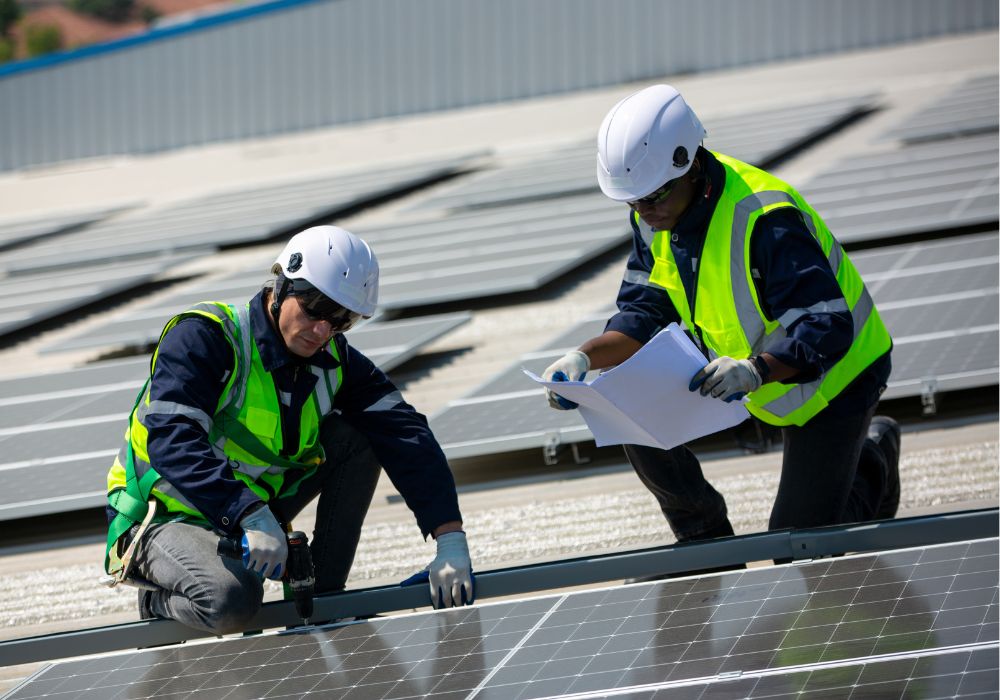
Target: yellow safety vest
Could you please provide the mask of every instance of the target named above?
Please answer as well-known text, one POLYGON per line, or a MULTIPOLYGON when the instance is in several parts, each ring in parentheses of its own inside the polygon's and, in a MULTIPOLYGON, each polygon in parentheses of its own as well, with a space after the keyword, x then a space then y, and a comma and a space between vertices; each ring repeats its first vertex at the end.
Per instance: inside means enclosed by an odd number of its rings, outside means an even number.
POLYGON ((725 169, 725 185, 710 220, 699 262, 693 314, 670 247, 670 231, 656 231, 650 248, 655 261, 649 281, 666 289, 683 322, 699 336, 712 354, 742 359, 764 352, 786 335, 785 329, 805 314, 850 310, 854 325, 854 341, 845 355, 816 381, 802 384, 768 383, 749 395, 748 411, 765 422, 776 426, 803 425, 817 414, 855 378, 891 347, 891 339, 857 270, 819 216, 791 186, 761 170, 722 154, 714 154, 725 169), (781 207, 797 208, 811 234, 819 241, 843 293, 844 302, 825 302, 814 308, 793 310, 773 321, 763 313, 751 275, 751 235, 758 217, 781 207))
MULTIPOLYGON (((195 407, 150 399, 150 379, 140 391, 125 433, 124 442, 108 474, 108 502, 119 512, 109 528, 106 567, 110 573, 118 565, 116 541, 135 523, 143 520, 150 495, 158 500, 164 513, 158 520, 182 520, 210 527, 209 522, 194 505, 158 474, 149 460, 147 445, 148 430, 143 420, 150 413, 185 415, 203 427, 217 456, 228 458, 234 477, 242 481, 264 501, 293 494, 302 480, 310 475, 325 459, 318 435, 322 418, 332 411, 334 398, 342 382, 342 367, 327 371, 314 365, 308 366, 318 380, 311 396, 301 411, 298 445, 281 457, 283 436, 279 396, 270 373, 264 369, 253 335, 249 317, 249 304, 239 308, 219 302, 203 302, 172 318, 165 327, 160 339, 183 318, 198 317, 219 323, 234 352, 234 367, 212 417, 195 407)), ((339 360, 336 343, 331 341, 329 348, 334 357, 339 360)), ((159 347, 152 356, 150 378, 154 370, 159 347)))

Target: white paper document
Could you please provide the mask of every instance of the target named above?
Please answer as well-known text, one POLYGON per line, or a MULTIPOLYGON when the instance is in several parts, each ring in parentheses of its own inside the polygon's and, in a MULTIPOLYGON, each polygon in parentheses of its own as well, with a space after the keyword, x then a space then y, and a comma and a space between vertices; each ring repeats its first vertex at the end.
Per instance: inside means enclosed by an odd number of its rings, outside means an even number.
POLYGON ((620 444, 637 444, 667 449, 738 424, 750 415, 741 402, 726 403, 718 399, 701 395, 688 389, 691 378, 707 361, 677 324, 670 324, 625 362, 589 381, 546 382, 528 370, 522 370, 531 378, 565 398, 579 404, 579 410, 594 436, 597 446, 620 444))

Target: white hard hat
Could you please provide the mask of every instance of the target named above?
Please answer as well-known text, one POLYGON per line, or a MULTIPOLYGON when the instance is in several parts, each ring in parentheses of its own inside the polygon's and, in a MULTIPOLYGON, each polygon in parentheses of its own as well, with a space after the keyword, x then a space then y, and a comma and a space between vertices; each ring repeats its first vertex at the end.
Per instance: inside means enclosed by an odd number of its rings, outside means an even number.
POLYGON ((365 317, 371 317, 375 312, 378 300, 379 266, 374 254, 366 242, 344 229, 334 226, 327 225, 308 228, 290 239, 273 264, 272 273, 279 273, 292 280, 304 280, 335 302, 348 309, 365 317))
POLYGON ((598 138, 597 174, 600 187, 605 195, 616 201, 635 201, 651 194, 669 181, 685 174, 691 166, 698 147, 705 136, 705 130, 697 116, 677 90, 669 85, 654 85, 637 92, 618 102, 608 113, 600 127, 598 138))

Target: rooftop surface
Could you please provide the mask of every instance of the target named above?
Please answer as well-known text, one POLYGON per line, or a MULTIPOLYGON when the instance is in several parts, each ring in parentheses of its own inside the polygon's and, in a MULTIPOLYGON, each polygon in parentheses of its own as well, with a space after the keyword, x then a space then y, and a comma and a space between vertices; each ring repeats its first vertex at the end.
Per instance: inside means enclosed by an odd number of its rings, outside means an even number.
MULTIPOLYGON (((624 85, 609 89, 323 130, 312 133, 149 156, 73 163, 0 177, 3 218, 142 202, 157 205, 215 191, 317 173, 456 156, 475 151, 491 152, 497 162, 515 162, 548 147, 592 138, 605 112, 614 102, 643 85, 624 85)), ((544 467, 538 453, 515 453, 455 466, 473 559, 478 569, 671 542, 672 538, 654 502, 616 451, 594 451, 592 464, 577 466, 567 457, 556 467, 544 467)), ((706 74, 662 77, 679 88, 701 116, 730 114, 816 99, 875 93, 880 108, 772 169, 775 174, 796 185, 845 158, 898 147, 877 137, 966 79, 998 71, 996 31, 869 51, 706 74)), ((409 401, 428 416, 473 389, 517 358, 614 299, 628 250, 618 249, 534 292, 482 303, 448 305, 431 311, 472 309, 472 321, 425 348, 423 354, 391 373, 409 401)), ((109 592, 97 585, 103 550, 102 534, 87 529, 56 533, 35 544, 0 548, 2 639, 137 619, 133 590, 109 592)), ((997 504, 998 423, 993 411, 938 420, 909 420, 904 429, 902 462, 903 498, 900 516, 997 504)), ((372 508, 349 587, 397 581, 427 563, 433 546, 422 542, 411 518, 384 479, 372 508)), ((705 462, 708 475, 727 498, 738 533, 764 529, 780 463, 780 451, 747 457, 731 450, 713 452, 705 462)), ((93 351, 41 355, 40 348, 93 326, 100 320, 92 315, 0 350, 0 377, 71 367, 95 359, 93 351)), ((406 222, 405 209, 428 195, 446 192, 452 184, 443 183, 336 222, 347 227, 406 222)), ((190 263, 189 271, 230 270, 264 251, 260 246, 190 263)), ((0 690, 10 686, 32 668, 0 669, 0 690)), ((309 512, 296 527, 308 530, 309 512)))

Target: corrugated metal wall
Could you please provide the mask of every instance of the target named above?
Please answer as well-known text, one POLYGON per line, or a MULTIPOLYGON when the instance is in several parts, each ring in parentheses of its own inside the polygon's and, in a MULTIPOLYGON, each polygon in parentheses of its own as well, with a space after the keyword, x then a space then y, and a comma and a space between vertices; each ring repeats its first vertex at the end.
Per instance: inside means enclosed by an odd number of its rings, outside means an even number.
POLYGON ((853 49, 998 26, 997 0, 327 0, 302 4, 142 41, 114 50, 0 75, 0 171, 99 155, 143 152, 313 128, 333 124, 596 87, 658 76, 853 49))

